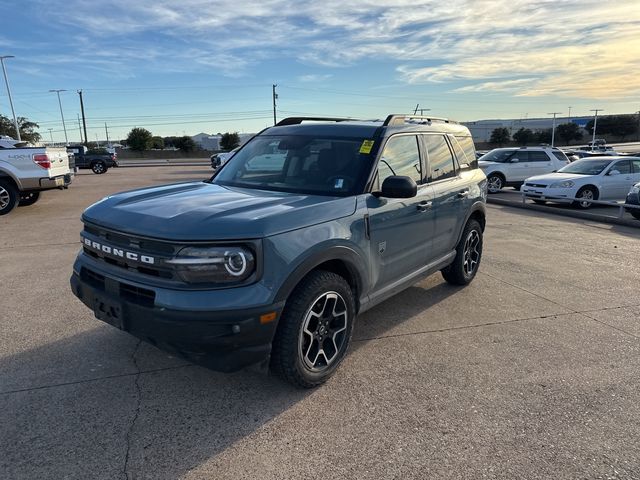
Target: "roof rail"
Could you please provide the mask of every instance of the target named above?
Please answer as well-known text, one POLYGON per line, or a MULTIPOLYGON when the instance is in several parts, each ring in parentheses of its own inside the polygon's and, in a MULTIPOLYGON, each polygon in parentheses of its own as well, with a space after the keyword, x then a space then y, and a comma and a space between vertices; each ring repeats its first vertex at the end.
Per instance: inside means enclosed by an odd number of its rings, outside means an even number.
POLYGON ((357 119, 351 118, 345 118, 323 117, 288 117, 278 122, 275 126, 280 126, 295 125, 300 124, 304 121, 334 122, 353 121, 357 119))
POLYGON ((401 125, 407 123, 407 120, 419 120, 418 124, 419 123, 430 123, 436 121, 446 123, 458 123, 446 118, 427 116, 406 114, 390 114, 386 119, 383 124, 383 126, 388 126, 401 125))

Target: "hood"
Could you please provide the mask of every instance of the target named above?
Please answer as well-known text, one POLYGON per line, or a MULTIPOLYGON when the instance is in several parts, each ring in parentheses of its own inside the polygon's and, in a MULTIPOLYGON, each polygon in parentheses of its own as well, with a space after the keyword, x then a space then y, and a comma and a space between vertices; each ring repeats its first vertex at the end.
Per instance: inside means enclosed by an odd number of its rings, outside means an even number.
POLYGON ((332 197, 229 187, 202 182, 190 182, 135 190, 110 196, 89 207, 83 214, 83 220, 117 231, 138 235, 169 240, 186 241, 245 239, 260 238, 325 222, 350 215, 355 211, 356 201, 355 197, 332 197))
POLYGON ((489 161, 485 160, 479 160, 478 163, 478 165, 480 168, 498 164, 498 162, 489 161))
POLYGON ((562 173, 557 172, 551 173, 530 177, 526 179, 526 182, 535 181, 560 182, 559 181, 573 180, 576 181, 589 177, 592 177, 592 175, 584 175, 569 173, 562 173))

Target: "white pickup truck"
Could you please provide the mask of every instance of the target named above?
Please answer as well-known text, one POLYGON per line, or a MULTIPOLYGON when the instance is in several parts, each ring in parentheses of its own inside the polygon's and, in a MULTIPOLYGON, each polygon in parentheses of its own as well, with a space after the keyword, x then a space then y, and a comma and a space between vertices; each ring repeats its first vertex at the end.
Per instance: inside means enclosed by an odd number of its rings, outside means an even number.
POLYGON ((41 190, 64 189, 73 181, 69 165, 69 158, 65 148, 38 147, 22 147, 22 144, 3 136, 0 140, 0 216, 8 214, 17 206, 26 206, 34 204, 39 198, 41 190))

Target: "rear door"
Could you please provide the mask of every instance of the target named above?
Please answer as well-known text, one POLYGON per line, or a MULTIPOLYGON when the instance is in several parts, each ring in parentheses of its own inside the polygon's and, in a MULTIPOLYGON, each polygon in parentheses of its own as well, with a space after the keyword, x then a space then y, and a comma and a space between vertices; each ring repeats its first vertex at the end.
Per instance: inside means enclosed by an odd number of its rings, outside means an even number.
POLYGON ((378 164, 377 179, 374 189, 379 191, 384 179, 391 175, 408 176, 414 179, 418 185, 418 192, 416 197, 405 199, 380 198, 370 195, 367 199, 370 227, 371 271, 373 289, 378 291, 424 266, 427 262, 428 253, 431 249, 431 238, 434 228, 433 189, 422 180, 426 177, 424 165, 421 159, 419 142, 415 134, 408 135, 395 135, 389 138, 384 148, 378 164))
POLYGON ((456 164, 449 144, 444 134, 422 134, 421 138, 428 159, 429 171, 428 181, 432 188, 434 197, 433 206, 435 213, 435 229, 432 233, 433 237, 433 244, 428 260, 431 262, 441 258, 455 248, 465 215, 465 201, 469 193, 467 184, 458 176, 456 164))
POLYGON ((555 164, 552 160, 547 152, 540 150, 532 150, 528 152, 528 166, 529 174, 525 178, 536 175, 541 175, 552 172, 554 170, 556 170, 555 164))

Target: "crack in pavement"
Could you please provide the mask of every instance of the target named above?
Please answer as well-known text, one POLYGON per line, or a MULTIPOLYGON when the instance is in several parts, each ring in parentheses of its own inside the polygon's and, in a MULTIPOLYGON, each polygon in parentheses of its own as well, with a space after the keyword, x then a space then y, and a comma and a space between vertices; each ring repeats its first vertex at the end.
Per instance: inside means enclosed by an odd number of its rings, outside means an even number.
POLYGON ((131 435, 140 413, 142 398, 142 392, 139 384, 140 374, 140 369, 137 363, 136 355, 142 342, 140 339, 138 341, 132 355, 132 360, 134 365, 138 371, 135 377, 136 405, 134 416, 125 436, 126 442, 126 448, 123 471, 125 480, 129 480, 128 464, 129 464, 131 444, 131 435))

